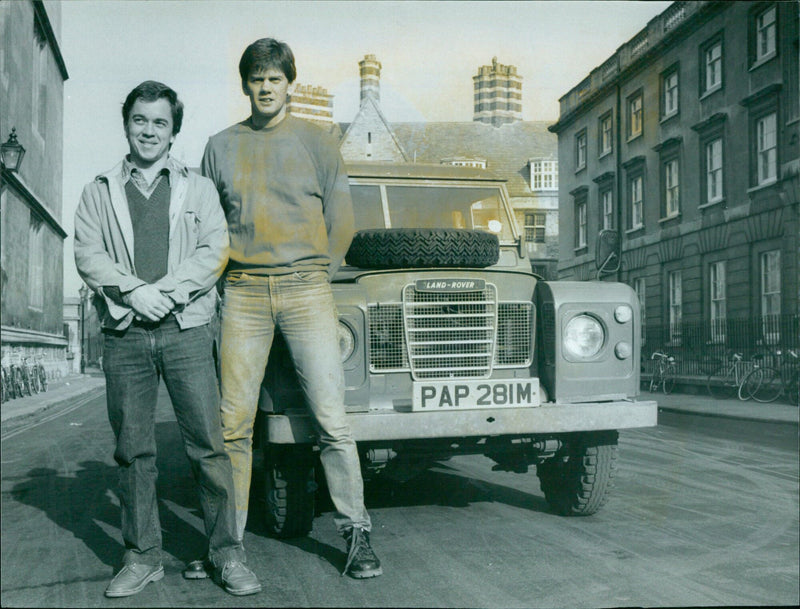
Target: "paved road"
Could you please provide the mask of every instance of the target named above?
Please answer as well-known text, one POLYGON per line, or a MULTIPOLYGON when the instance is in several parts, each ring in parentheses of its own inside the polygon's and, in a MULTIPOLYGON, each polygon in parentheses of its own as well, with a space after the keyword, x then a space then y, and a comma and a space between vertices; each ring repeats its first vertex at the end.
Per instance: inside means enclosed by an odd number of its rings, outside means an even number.
POLYGON ((122 554, 111 437, 102 394, 84 396, 84 403, 61 404, 13 431, 5 430, 2 446, 2 553, 0 593, 3 607, 264 606, 415 606, 556 607, 731 605, 795 605, 800 602, 798 552, 798 443, 796 426, 663 413, 658 428, 621 432, 617 489, 604 510, 590 518, 566 519, 549 514, 534 473, 523 475, 491 471, 492 462, 482 457, 455 457, 407 484, 371 487, 367 500, 374 522, 373 544, 385 565, 385 576, 360 582, 338 576, 344 562, 343 543, 335 534, 330 507, 323 502, 310 537, 286 543, 265 536, 258 508, 260 485, 255 483, 253 513, 245 541, 250 563, 264 584, 264 592, 254 597, 232 598, 209 581, 184 581, 179 574, 184 561, 200 556, 203 546, 199 508, 166 394, 162 390, 162 404, 157 414, 162 524, 164 528, 166 577, 133 598, 109 600, 102 593, 122 554))

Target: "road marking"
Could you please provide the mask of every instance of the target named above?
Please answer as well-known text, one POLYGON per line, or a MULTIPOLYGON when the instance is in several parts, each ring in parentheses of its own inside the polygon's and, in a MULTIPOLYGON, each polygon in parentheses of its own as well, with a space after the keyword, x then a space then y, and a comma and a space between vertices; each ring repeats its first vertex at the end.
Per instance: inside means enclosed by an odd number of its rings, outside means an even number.
POLYGON ((0 436, 0 441, 4 441, 26 431, 33 429, 45 423, 56 419, 72 412, 85 405, 91 401, 99 397, 105 391, 105 387, 94 388, 76 403, 64 409, 45 416, 41 419, 27 424, 21 427, 0 436))

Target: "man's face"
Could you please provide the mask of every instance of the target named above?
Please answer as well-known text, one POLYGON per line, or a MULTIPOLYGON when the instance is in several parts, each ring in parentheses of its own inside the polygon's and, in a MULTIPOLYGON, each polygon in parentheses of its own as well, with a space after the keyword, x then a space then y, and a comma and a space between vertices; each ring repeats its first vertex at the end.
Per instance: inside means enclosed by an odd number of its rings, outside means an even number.
POLYGON ((290 85, 285 75, 279 68, 268 68, 264 70, 252 72, 243 84, 243 92, 249 97, 251 104, 251 111, 254 118, 264 120, 267 125, 275 124, 285 117, 287 97, 290 85))
POLYGON ((174 140, 171 106, 166 99, 162 98, 151 102, 138 99, 132 107, 125 129, 130 149, 130 161, 138 167, 148 168, 167 156, 170 145, 174 140))

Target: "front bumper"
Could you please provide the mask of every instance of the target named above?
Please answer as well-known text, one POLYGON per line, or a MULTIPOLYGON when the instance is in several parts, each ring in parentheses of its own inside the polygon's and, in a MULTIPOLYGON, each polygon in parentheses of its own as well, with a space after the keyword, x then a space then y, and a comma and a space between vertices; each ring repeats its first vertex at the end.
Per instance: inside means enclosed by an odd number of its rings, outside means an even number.
MULTIPOLYGON (((525 408, 504 408, 435 412, 400 412, 388 409, 362 413, 348 413, 347 418, 356 442, 406 440, 455 437, 480 437, 504 435, 548 434, 656 426, 657 422, 657 403, 653 401, 623 401, 571 404, 547 403, 537 407, 525 408)), ((311 419, 307 414, 299 412, 288 414, 271 414, 267 416, 267 442, 277 444, 293 444, 315 442, 316 436, 311 419)))

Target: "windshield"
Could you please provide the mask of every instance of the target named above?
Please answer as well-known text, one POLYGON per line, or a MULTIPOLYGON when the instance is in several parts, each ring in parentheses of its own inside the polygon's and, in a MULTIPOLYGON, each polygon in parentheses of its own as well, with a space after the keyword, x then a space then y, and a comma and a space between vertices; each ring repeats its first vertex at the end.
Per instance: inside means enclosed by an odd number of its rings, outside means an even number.
POLYGON ((514 239, 510 219, 502 202, 501 190, 495 186, 484 186, 428 185, 386 186, 386 199, 384 203, 378 185, 350 184, 357 230, 375 228, 458 228, 482 230, 496 234, 501 241, 510 241, 514 239))

